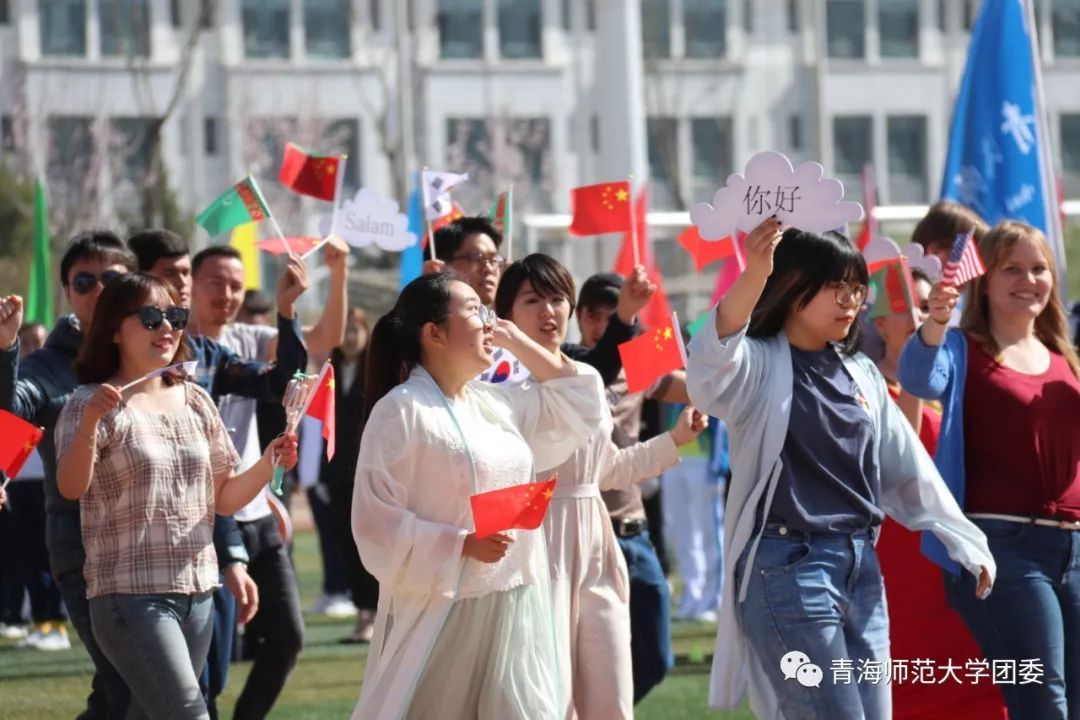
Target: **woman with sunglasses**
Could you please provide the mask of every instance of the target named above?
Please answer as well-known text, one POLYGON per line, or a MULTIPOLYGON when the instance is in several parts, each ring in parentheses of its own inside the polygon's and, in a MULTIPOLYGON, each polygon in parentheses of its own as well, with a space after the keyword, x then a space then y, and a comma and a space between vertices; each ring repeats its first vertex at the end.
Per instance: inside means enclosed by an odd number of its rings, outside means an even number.
POLYGON ((870 360, 857 352, 860 325, 855 320, 867 293, 868 273, 864 258, 849 240, 835 233, 818 234, 782 227, 776 216, 765 219, 745 240, 747 267, 713 312, 711 326, 696 335, 690 346, 687 379, 690 397, 696 406, 726 422, 732 437, 732 474, 727 497, 724 545, 725 577, 709 700, 713 707, 737 706, 749 679, 751 707, 758 717, 819 718, 890 717, 888 617, 874 541, 887 514, 910 530, 930 530, 945 544, 951 557, 979 580, 975 593, 987 593, 996 568, 982 532, 963 516, 912 428, 890 397, 880 373, 870 360), (843 683, 831 675, 836 662, 859 668, 873 662, 886 673, 885 682, 843 683))
MULTIPOLYGON (((593 425, 585 443, 553 471, 558 480, 543 526, 547 539, 563 687, 569 689, 561 712, 564 718, 633 718, 634 692, 631 650, 630 582, 626 564, 600 491, 622 489, 657 476, 679 462, 678 447, 691 441, 707 426, 704 416, 687 407, 671 431, 620 450, 612 440, 613 418, 603 391, 597 382, 597 403, 603 408, 601 420, 593 425)), ((557 353, 566 337, 577 293, 570 272, 553 258, 535 253, 507 267, 495 298, 496 313, 518 325, 529 338, 551 353, 557 353)), ((579 363, 579 373, 600 376, 594 368, 579 363)))
POLYGON ((125 680, 142 712, 149 717, 208 718, 197 679, 207 656, 211 634, 212 592, 218 583, 218 565, 213 546, 214 513, 230 514, 250 500, 271 479, 271 458, 276 454, 287 467, 296 463, 295 435, 276 439, 268 448, 261 462, 242 474, 233 474, 238 459, 209 394, 179 374, 147 376, 190 357, 183 335, 189 309, 176 305, 172 289, 154 276, 136 273, 114 279, 102 292, 95 309, 90 331, 73 369, 82 384, 62 411, 57 425, 58 487, 63 496, 80 502, 87 588, 93 634, 103 652, 125 680))
POLYGON ((507 320, 497 320, 471 287, 451 274, 428 274, 406 285, 391 312, 379 320, 372 333, 365 376, 365 403, 369 409, 357 461, 352 528, 361 559, 380 584, 378 606, 366 670, 354 718, 474 718, 478 720, 554 720, 562 718, 559 681, 544 538, 542 530, 509 530, 481 538, 476 536, 469 496, 535 482, 536 473, 559 465, 584 440, 601 415, 599 382, 594 374, 581 374, 572 362, 537 345, 507 320), (489 364, 495 345, 509 349, 530 371, 532 380, 512 389, 496 386, 474 379, 489 364))

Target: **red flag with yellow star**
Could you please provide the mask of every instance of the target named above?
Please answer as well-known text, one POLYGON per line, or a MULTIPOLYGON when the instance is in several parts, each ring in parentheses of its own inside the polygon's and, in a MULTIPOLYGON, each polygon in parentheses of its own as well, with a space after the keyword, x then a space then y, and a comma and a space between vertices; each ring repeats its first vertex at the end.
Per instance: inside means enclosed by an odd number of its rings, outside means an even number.
POLYGON ((520 529, 533 530, 540 526, 554 493, 558 478, 557 475, 546 481, 521 484, 501 489, 477 494, 470 497, 476 536, 482 538, 510 529, 520 529))
POLYGON ((657 380, 673 371, 686 368, 686 356, 677 316, 673 312, 669 322, 648 331, 631 340, 618 346, 627 382, 628 392, 632 393, 642 391, 648 388, 657 380))
POLYGON ((583 236, 629 231, 632 225, 631 194, 629 181, 621 181, 580 187, 571 190, 572 220, 568 230, 571 234, 583 236))
POLYGON ((318 420, 322 423, 322 436, 326 442, 326 455, 328 461, 332 459, 335 453, 336 437, 336 404, 335 391, 336 385, 333 367, 328 360, 323 366, 308 399, 308 405, 304 413, 308 417, 318 420))
POLYGON ((40 441, 44 431, 9 412, 0 410, 0 467, 9 479, 15 477, 29 456, 40 441))
POLYGON ((289 142, 286 147, 282 166, 279 175, 279 180, 283 185, 297 193, 333 202, 337 192, 338 178, 343 169, 343 156, 336 155, 326 156, 313 154, 289 142))

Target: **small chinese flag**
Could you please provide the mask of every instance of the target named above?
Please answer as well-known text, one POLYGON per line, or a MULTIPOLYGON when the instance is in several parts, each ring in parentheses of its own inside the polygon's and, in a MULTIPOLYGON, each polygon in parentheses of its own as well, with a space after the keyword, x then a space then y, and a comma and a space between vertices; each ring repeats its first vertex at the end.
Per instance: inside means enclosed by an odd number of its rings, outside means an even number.
POLYGON ((322 436, 326 442, 326 452, 327 460, 331 460, 335 454, 336 428, 335 376, 332 364, 328 361, 324 363, 308 401, 308 406, 304 414, 322 423, 322 436))
POLYGON ((572 220, 568 230, 573 235, 585 236, 616 232, 625 232, 631 230, 632 223, 631 196, 629 181, 622 181, 579 187, 571 189, 572 220))
POLYGON ((290 251, 296 255, 302 256, 319 244, 320 240, 314 237, 307 237, 295 236, 282 239, 278 237, 265 239, 257 242, 255 246, 260 250, 267 252, 273 255, 288 254, 290 251))
POLYGON ((483 538, 502 531, 513 529, 533 530, 540 526, 554 493, 558 478, 557 475, 546 481, 521 484, 497 490, 477 494, 470 497, 475 528, 475 533, 478 538, 483 538))
POLYGON ((313 154, 289 142, 286 147, 282 166, 279 175, 279 180, 283 185, 297 193, 311 196, 327 201, 334 201, 336 196, 339 176, 342 171, 343 156, 336 155, 326 156, 313 154))
POLYGON ((618 346, 619 353, 625 370, 628 392, 633 393, 647 389, 658 379, 673 371, 686 367, 686 355, 676 314, 672 313, 670 321, 618 346))
POLYGON ((9 478, 14 478, 43 436, 43 430, 31 424, 9 412, 0 410, 0 470, 4 471, 9 478))
POLYGON ((915 304, 914 282, 906 258, 900 256, 873 264, 869 282, 875 293, 875 298, 869 314, 870 319, 913 311, 915 304))
POLYGON ((696 272, 700 272, 703 268, 712 263, 729 257, 735 254, 734 237, 727 236, 717 241, 706 241, 701 237, 697 226, 691 225, 678 236, 678 242, 694 260, 696 272))

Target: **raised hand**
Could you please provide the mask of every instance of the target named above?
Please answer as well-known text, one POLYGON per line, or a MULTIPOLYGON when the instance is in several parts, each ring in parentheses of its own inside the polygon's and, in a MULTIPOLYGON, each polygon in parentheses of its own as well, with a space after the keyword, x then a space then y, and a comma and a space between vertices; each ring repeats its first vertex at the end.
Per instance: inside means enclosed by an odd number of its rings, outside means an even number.
POLYGON ((514 346, 519 342, 524 335, 522 332, 512 321, 503 319, 497 319, 493 326, 493 341, 496 346, 508 349, 512 351, 514 346))
POLYGON ((941 325, 947 325, 961 296, 960 290, 956 287, 938 282, 932 286, 929 296, 929 315, 931 319, 941 325))
POLYGON ((0 299, 0 349, 8 349, 13 346, 18 336, 18 331, 22 324, 23 316, 23 301, 21 297, 16 295, 10 295, 0 299))
POLYGON ((775 216, 770 216, 764 220, 745 238, 744 247, 746 258, 746 272, 751 272, 762 277, 768 277, 773 271, 773 257, 775 250, 782 238, 782 222, 775 216))
POLYGON ((496 533, 481 539, 476 537, 475 533, 470 533, 465 539, 462 550, 462 555, 489 564, 501 560, 507 553, 510 545, 514 542, 513 537, 507 533, 496 533))
POLYGON ((295 317, 295 301, 309 288, 309 281, 306 266, 298 256, 288 256, 285 269, 278 280, 276 292, 277 296, 277 305, 279 313, 287 318, 295 317))
POLYGON ((446 271, 447 267, 446 263, 444 261, 436 259, 430 259, 425 261, 422 267, 422 274, 438 274, 446 271))
POLYGON ((330 235, 323 246, 323 257, 325 265, 332 271, 340 271, 347 270, 347 261, 350 251, 350 247, 346 242, 336 235, 330 235))
POLYGON ((648 304, 657 290, 657 285, 649 279, 644 266, 637 265, 621 286, 616 312, 621 321, 628 325, 633 324, 635 318, 648 304))
POLYGON ((702 431, 708 427, 708 417, 688 404, 680 414, 670 433, 677 446, 685 445, 696 438, 702 431))
POLYGON ((276 457, 277 465, 289 471, 298 463, 298 436, 294 433, 286 433, 277 437, 269 444, 264 452, 264 459, 273 465, 276 457))
POLYGON ((120 405, 122 398, 120 390, 114 386, 106 384, 102 384, 91 397, 84 410, 81 422, 89 425, 88 429, 95 428, 100 419, 120 405))

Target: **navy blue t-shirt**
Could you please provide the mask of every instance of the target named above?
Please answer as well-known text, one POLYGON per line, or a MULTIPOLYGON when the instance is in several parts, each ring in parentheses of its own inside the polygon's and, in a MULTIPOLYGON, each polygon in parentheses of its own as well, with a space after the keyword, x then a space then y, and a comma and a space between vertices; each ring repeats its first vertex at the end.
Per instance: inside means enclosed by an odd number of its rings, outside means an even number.
POLYGON ((768 517, 769 523, 782 523, 790 529, 808 532, 845 532, 878 525, 884 521, 884 513, 877 505, 879 487, 872 421, 857 386, 845 369, 840 355, 831 347, 823 351, 805 351, 792 347, 793 395, 788 432, 781 455, 783 466, 768 517))

